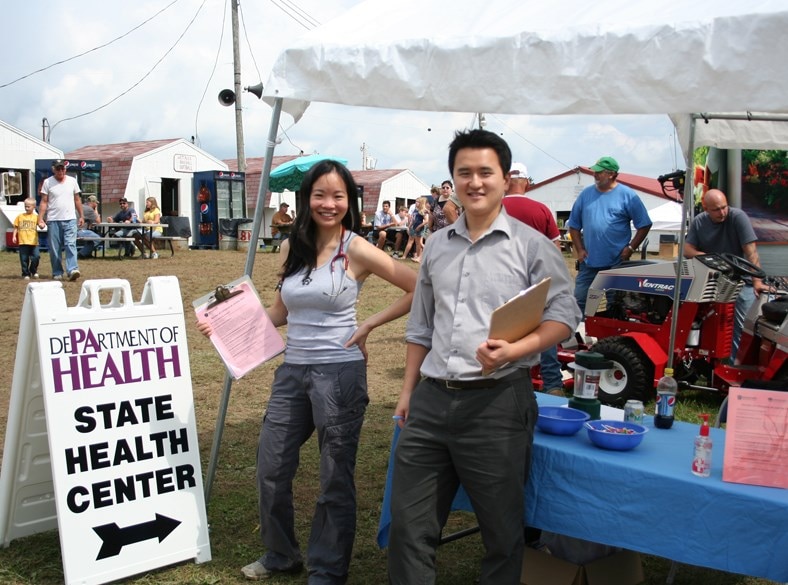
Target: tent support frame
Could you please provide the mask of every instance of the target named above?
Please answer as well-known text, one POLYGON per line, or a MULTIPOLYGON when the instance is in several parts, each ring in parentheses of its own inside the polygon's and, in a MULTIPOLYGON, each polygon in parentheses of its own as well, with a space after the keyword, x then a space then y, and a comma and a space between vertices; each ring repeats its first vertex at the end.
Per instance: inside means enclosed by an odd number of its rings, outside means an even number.
POLYGON ((681 276, 683 260, 683 250, 689 222, 692 218, 692 213, 694 205, 693 183, 694 171, 693 156, 695 148, 695 130, 698 119, 708 124, 713 119, 724 120, 765 122, 788 122, 788 115, 782 114, 752 114, 748 112, 744 114, 710 113, 698 113, 690 114, 690 124, 688 141, 683 203, 682 208, 682 225, 679 231, 678 257, 676 264, 676 274, 674 287, 673 310, 673 317, 671 321, 667 367, 673 368, 675 339, 677 326, 677 319, 680 302, 681 286, 681 276))
MULTIPOLYGON (((667 367, 673 368, 675 339, 677 326, 677 317, 680 303, 682 255, 687 227, 693 208, 693 189, 692 184, 693 176, 692 159, 695 146, 695 126, 699 118, 707 123, 713 119, 751 121, 788 121, 788 115, 734 114, 720 114, 696 113, 690 115, 691 120, 687 153, 685 184, 682 208, 682 228, 679 232, 678 256, 676 264, 676 274, 674 287, 673 318, 671 323, 667 367)), ((273 103, 273 110, 270 123, 265 157, 255 210, 251 239, 245 267, 245 274, 251 278, 257 250, 265 203, 265 196, 268 190, 273 156, 276 143, 277 130, 282 110, 283 98, 274 98, 273 103)), ((205 501, 209 503, 232 385, 232 377, 226 372, 210 457, 205 480, 205 501)))
MULTIPOLYGON (((245 275, 251 278, 253 271, 258 245, 265 205, 265 198, 268 188, 277 133, 282 108, 283 98, 278 98, 274 101, 264 162, 255 210, 251 239, 245 266, 245 275)), ((204 490, 206 506, 209 504, 218 458, 233 380, 229 373, 225 371, 224 383, 208 466, 204 483, 204 490)))

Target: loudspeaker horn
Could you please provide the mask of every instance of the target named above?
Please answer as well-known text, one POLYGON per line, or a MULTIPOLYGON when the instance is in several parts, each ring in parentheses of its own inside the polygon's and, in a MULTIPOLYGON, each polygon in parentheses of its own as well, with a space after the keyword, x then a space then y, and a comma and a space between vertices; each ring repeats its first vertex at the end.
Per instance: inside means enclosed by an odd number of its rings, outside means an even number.
POLYGON ((220 104, 226 107, 233 105, 235 103, 236 99, 235 93, 229 89, 225 89, 220 91, 218 95, 218 100, 220 104))
POLYGON ((255 95, 260 99, 261 99, 263 90, 263 85, 262 83, 258 83, 258 84, 251 86, 246 87, 245 90, 255 95))

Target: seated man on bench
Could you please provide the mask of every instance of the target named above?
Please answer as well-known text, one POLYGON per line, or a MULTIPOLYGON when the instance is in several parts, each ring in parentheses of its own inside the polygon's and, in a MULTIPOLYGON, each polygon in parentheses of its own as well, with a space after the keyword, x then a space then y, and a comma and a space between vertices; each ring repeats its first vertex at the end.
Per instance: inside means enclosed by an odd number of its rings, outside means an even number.
POLYGON ((95 241, 101 237, 94 229, 95 225, 101 222, 101 217, 97 210, 98 200, 95 195, 89 195, 83 208, 83 213, 84 221, 83 228, 78 230, 77 235, 77 239, 82 240, 83 244, 78 251, 78 258, 83 259, 91 257, 94 251, 99 250, 102 244, 95 241))
MULTIPOLYGON (((108 222, 123 224, 130 224, 139 223, 138 217, 136 211, 130 206, 126 198, 119 199, 120 211, 112 217, 108 218, 108 222)), ((134 228, 130 228, 119 229, 115 231, 113 235, 119 237, 136 237, 135 234, 139 234, 139 230, 134 228)), ((130 242, 121 244, 125 249, 126 256, 130 257, 134 256, 135 244, 130 242)))
POLYGON ((379 249, 384 250, 387 238, 387 230, 395 232, 394 251, 398 250, 402 242, 402 235, 403 231, 398 229, 399 224, 396 218, 390 211, 390 201, 382 201, 382 209, 376 212, 373 225, 373 239, 377 240, 376 244, 379 249))
POLYGON ((288 237, 290 228, 293 222, 293 217, 288 213, 289 203, 282 202, 277 213, 274 214, 271 224, 272 244, 272 251, 279 249, 280 241, 288 237))

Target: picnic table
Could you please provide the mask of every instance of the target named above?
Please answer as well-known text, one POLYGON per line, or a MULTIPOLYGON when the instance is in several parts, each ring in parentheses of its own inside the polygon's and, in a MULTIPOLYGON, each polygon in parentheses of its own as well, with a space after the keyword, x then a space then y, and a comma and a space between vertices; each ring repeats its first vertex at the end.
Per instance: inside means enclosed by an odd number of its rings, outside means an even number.
MULTIPOLYGON (((119 230, 138 230, 144 236, 151 238, 153 233, 156 228, 163 228, 166 235, 167 223, 132 223, 110 222, 102 222, 92 225, 90 229, 99 234, 99 238, 90 238, 91 241, 104 243, 104 245, 101 250, 102 257, 105 257, 107 248, 113 243, 120 243, 118 250, 118 258, 123 259, 125 244, 134 243, 136 239, 132 236, 119 236, 113 235, 119 230)), ((174 256, 174 249, 172 242, 178 240, 186 241, 185 237, 163 235, 155 239, 159 242, 170 248, 171 256, 174 256)), ((84 243, 88 238, 78 238, 78 242, 84 243)))

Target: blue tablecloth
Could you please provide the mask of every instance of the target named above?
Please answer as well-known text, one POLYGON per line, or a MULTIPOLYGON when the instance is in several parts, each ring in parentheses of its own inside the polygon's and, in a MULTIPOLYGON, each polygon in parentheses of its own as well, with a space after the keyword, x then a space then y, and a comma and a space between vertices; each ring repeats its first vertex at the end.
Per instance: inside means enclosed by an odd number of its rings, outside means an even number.
MULTIPOLYGON (((690 472, 694 438, 698 433, 698 425, 676 422, 671 430, 655 429, 649 417, 645 424, 651 429, 639 447, 627 452, 604 451, 591 444, 584 429, 572 437, 555 436, 535 431, 532 469, 525 496, 527 524, 553 532, 672 559, 683 563, 786 582, 788 574, 788 490, 724 482, 721 478, 725 437, 724 431, 712 428, 713 462, 711 478, 699 478, 690 472)), ((378 534, 378 546, 387 546, 390 520, 390 489, 394 449, 399 431, 395 428, 378 534)), ((454 510, 473 510, 462 488, 453 505, 454 510)), ((538 400, 541 405, 565 403, 562 398, 539 394, 538 400)))

